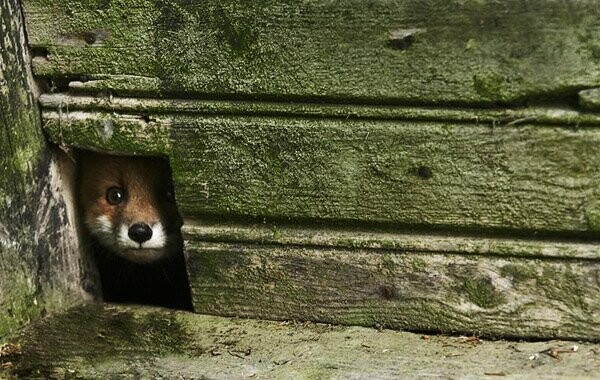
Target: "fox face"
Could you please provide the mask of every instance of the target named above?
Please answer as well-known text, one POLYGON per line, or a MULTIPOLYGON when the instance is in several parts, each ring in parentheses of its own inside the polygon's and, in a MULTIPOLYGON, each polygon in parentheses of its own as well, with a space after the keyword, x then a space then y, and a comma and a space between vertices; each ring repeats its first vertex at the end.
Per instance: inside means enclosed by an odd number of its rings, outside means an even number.
POLYGON ((169 256, 181 249, 181 233, 182 219, 177 209, 169 164, 165 159, 156 157, 124 157, 83 151, 79 153, 78 182, 78 195, 81 215, 85 226, 94 240, 107 250, 133 263, 144 264, 156 262, 169 256))

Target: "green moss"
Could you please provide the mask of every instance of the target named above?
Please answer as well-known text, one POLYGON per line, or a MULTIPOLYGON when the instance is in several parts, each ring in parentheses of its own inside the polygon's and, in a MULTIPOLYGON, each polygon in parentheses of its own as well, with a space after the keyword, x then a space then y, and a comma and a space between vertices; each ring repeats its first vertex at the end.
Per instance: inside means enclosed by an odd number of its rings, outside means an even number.
MULTIPOLYGON (((579 104, 584 108, 591 110, 600 110, 600 88, 596 88, 594 89, 584 90, 579 93, 579 104)), ((600 46, 598 50, 600 56, 600 46)))
POLYGON ((241 9, 253 3, 239 2, 233 7, 224 6, 220 5, 216 7, 213 14, 215 25, 220 31, 219 35, 221 39, 229 45, 233 51, 241 54, 249 52, 254 45, 257 44, 259 35, 261 31, 258 27, 258 23, 261 18, 258 13, 260 8, 253 6, 246 9, 240 12, 241 9))
MULTIPOLYGON (((444 335, 430 336, 425 341, 423 335, 369 328, 349 327, 310 323, 272 322, 241 318, 224 318, 149 308, 106 305, 95 313, 83 313, 76 309, 49 317, 49 321, 29 326, 19 335, 23 355, 11 359, 18 378, 74 378, 97 379, 146 378, 252 378, 265 379, 398 378, 416 378, 426 373, 432 376, 464 378, 487 372, 501 364, 501 370, 523 378, 558 377, 567 373, 576 378, 588 376, 597 369, 588 355, 569 355, 568 360, 558 360, 540 355, 541 366, 530 366, 526 355, 516 355, 515 350, 525 353, 539 352, 548 348, 548 342, 512 342, 487 340, 482 344, 465 345, 462 338, 444 335), (113 329, 97 334, 99 326, 109 325, 101 320, 116 318, 128 321, 113 329), (122 328, 128 328, 142 337, 133 337, 131 342, 121 342, 122 328), (172 334, 180 338, 162 343, 165 335, 172 334), (73 312, 87 316, 87 320, 68 316, 73 312), (460 354, 458 360, 448 360, 460 354), (152 314, 152 322, 145 314, 152 314), (166 333, 154 333, 153 329, 166 333)), ((448 333, 448 326, 443 324, 443 313, 424 306, 414 305, 414 311, 421 311, 422 319, 437 319, 448 333)), ((375 315, 380 328, 391 322, 403 325, 407 321, 400 318, 395 321, 393 313, 375 315)), ((598 344, 577 343, 583 352, 599 350, 598 344)), ((573 342, 555 341, 551 345, 565 350, 573 346, 573 342)), ((8 374, 0 370, 0 378, 8 374)))
POLYGON ((426 260, 419 257, 412 257, 410 261, 410 265, 412 273, 413 272, 423 272, 427 270, 428 266, 427 262, 426 260))
MULTIPOLYGON (((598 130, 581 128, 576 131, 562 127, 506 126, 501 133, 492 133, 488 126, 435 122, 422 123, 373 120, 348 120, 312 118, 285 118, 249 116, 178 116, 176 124, 171 127, 173 142, 172 159, 180 208, 187 217, 212 215, 256 216, 281 219, 337 220, 393 223, 405 226, 429 224, 448 228, 481 229, 490 228, 580 234, 590 233, 583 207, 572 207, 587 191, 593 191, 593 183, 589 179, 600 173, 597 145, 600 138, 598 130), (419 157, 421 162, 437 163, 434 177, 425 181, 407 173, 407 168, 414 167, 413 157, 419 157), (372 158, 385 156, 393 179, 384 181, 368 166, 372 158), (557 184, 550 187, 544 185, 549 177, 557 184), (209 186, 210 197, 198 190, 209 186), (523 172, 528 174, 528 181, 521 180, 523 172), (472 145, 464 141, 479 141, 472 145)), ((350 239, 345 244, 360 247, 350 239)))
POLYGON ((588 227, 590 231, 599 232, 600 232, 600 209, 594 208, 593 209, 587 210, 586 215, 588 227))
POLYGON ((398 275, 397 274, 398 266, 396 260, 390 255, 384 255, 381 259, 381 265, 384 270, 388 276, 398 275))
POLYGON ((113 114, 103 113, 96 113, 87 119, 69 119, 68 114, 63 115, 59 115, 46 121, 44 128, 52 142, 63 145, 67 142, 73 146, 85 148, 92 148, 122 153, 154 155, 169 155, 171 148, 170 133, 169 128, 162 124, 153 122, 146 122, 141 115, 138 119, 125 119, 117 117, 113 114))
POLYGON ((570 262, 559 266, 544 266, 543 271, 537 280, 537 284, 543 291, 547 298, 551 300, 555 300, 565 304, 569 307, 583 310, 587 312, 595 302, 589 302, 590 298, 586 293, 582 279, 572 270, 570 262))
POLYGON ((280 228, 276 226, 273 226, 272 229, 272 239, 276 240, 274 241, 278 241, 281 239, 282 235, 280 228))
POLYGON ((72 309, 60 318, 49 318, 36 323, 18 338, 22 340, 45 342, 44 362, 30 359, 37 357, 37 346, 25 345, 17 367, 17 374, 52 378, 56 377, 54 363, 69 360, 72 366, 64 375, 68 378, 78 378, 78 369, 89 363, 110 363, 119 352, 126 352, 129 360, 149 359, 150 357, 166 353, 175 354, 184 352, 189 345, 189 337, 175 313, 159 310, 135 313, 127 309, 117 309, 100 305, 84 305, 72 309), (71 332, 78 336, 78 340, 62 340, 62 335, 71 332), (51 336, 57 341, 47 342, 48 331, 58 332, 60 334, 51 336), (94 349, 82 349, 82 342, 94 349), (80 329, 76 326, 86 326, 80 329))
MULTIPOLYGON (((234 95, 249 98, 299 100, 337 100, 426 103, 493 104, 498 101, 514 102, 543 93, 556 94, 566 88, 590 87, 599 84, 594 69, 598 60, 595 46, 597 13, 592 2, 580 3, 576 9, 559 2, 525 4, 514 1, 507 7, 500 3, 475 1, 453 2, 436 1, 426 4, 416 0, 402 2, 312 1, 287 2, 263 1, 259 2, 158 0, 104 1, 101 8, 70 0, 42 1, 24 1, 29 38, 33 46, 48 48, 49 59, 34 61, 34 71, 42 76, 133 75, 159 81, 160 95, 186 95, 224 97, 234 95), (410 46, 399 50, 389 39, 400 26, 416 25, 422 31, 410 46), (107 31, 106 36, 90 44, 84 37, 95 31, 107 31)), ((110 87, 134 93, 142 88, 123 82, 110 87)))
POLYGON ((485 277, 465 278, 460 287, 460 291, 466 295, 469 301, 480 307, 488 309, 498 306, 505 302, 505 298, 501 293, 497 292, 490 279, 485 277))
POLYGON ((58 266, 71 264, 63 255, 70 255, 60 232, 54 231, 60 226, 51 219, 56 215, 59 201, 47 192, 48 153, 41 129, 40 114, 31 90, 32 84, 28 75, 28 62, 25 56, 26 43, 21 38, 20 1, 0 1, 0 83, 0 176, 0 337, 51 310, 59 308, 54 297, 49 295, 53 292, 67 294, 67 290, 57 281, 50 286, 48 278, 58 266), (60 249, 52 250, 54 267, 42 267, 41 263, 45 263, 52 246, 60 239, 60 249))
POLYGON ((336 240, 335 245, 341 247, 355 248, 359 248, 360 244, 354 239, 348 238, 344 238, 336 240))
POLYGON ((485 98, 489 99, 500 100, 504 97, 504 78, 496 73, 485 73, 483 74, 475 74, 473 77, 473 84, 476 92, 485 98))
MULTIPOLYGON (((91 75, 88 81, 84 82, 75 82, 71 84, 72 91, 76 92, 109 93, 114 95, 123 96, 132 96, 153 94, 153 96, 161 95, 161 81, 157 78, 152 78, 141 76, 117 75, 91 75)), ((160 106, 152 110, 158 112, 165 111, 160 106)), ((97 108, 103 108, 102 103, 98 101, 97 108)), ((137 111, 147 111, 147 108, 138 108, 137 111)))
POLYGON ((32 278, 32 274, 28 272, 15 262, 7 263, 6 260, 10 259, 9 254, 15 253, 5 250, 3 258, 4 262, 0 269, 0 274, 2 278, 3 287, 0 296, 0 338, 16 328, 36 319, 41 316, 44 310, 43 304, 44 300, 39 298, 35 284, 32 278))
POLYGON ((501 267, 500 272, 501 276, 509 278, 518 283, 528 281, 534 280, 537 278, 537 274, 535 268, 530 266, 525 263, 520 264, 507 264, 501 267))

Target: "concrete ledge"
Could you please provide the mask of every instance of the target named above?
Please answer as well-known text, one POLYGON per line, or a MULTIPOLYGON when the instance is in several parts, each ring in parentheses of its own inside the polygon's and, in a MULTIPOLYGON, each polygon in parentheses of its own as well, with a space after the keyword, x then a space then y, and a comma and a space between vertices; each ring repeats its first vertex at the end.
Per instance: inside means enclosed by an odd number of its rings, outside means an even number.
POLYGON ((600 344, 555 341, 535 342, 481 341, 474 337, 432 336, 366 328, 333 326, 321 324, 248 320, 217 317, 147 307, 86 304, 35 322, 10 339, 10 343, 0 348, 0 376, 43 378, 103 378, 264 379, 294 378, 313 379, 436 378, 594 378, 600 370, 600 344))

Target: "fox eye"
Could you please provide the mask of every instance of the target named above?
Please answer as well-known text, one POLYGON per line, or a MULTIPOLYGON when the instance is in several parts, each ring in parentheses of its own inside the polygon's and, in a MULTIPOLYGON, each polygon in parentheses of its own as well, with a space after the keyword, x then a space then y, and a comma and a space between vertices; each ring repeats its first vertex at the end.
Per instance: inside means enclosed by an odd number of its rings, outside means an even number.
POLYGON ((124 191, 122 188, 116 187, 112 187, 107 190, 106 197, 107 202, 112 205, 117 205, 124 201, 125 196, 124 191))

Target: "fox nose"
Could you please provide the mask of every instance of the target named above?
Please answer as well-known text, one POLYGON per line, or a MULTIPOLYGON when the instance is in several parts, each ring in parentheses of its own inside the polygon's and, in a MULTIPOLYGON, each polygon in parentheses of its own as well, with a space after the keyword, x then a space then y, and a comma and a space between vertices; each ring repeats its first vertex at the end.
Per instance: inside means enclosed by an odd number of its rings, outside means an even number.
POLYGON ((152 237, 152 231, 151 227, 147 224, 143 223, 138 223, 131 225, 128 231, 128 236, 134 241, 140 244, 148 240, 152 237))

